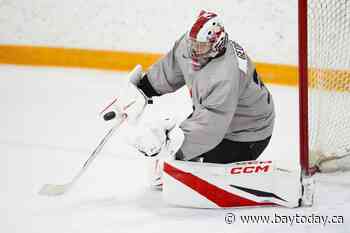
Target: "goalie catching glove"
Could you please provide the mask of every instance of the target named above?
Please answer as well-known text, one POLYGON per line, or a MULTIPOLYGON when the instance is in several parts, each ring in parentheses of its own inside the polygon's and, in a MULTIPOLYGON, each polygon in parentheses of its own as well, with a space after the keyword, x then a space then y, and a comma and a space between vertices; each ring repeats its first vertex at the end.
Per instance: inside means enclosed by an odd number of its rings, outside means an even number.
POLYGON ((184 134, 182 130, 178 127, 173 119, 167 119, 152 123, 151 125, 137 135, 135 139, 134 144, 135 148, 137 149, 147 157, 162 157, 163 159, 170 158, 174 158, 176 153, 180 148, 184 140, 184 134))

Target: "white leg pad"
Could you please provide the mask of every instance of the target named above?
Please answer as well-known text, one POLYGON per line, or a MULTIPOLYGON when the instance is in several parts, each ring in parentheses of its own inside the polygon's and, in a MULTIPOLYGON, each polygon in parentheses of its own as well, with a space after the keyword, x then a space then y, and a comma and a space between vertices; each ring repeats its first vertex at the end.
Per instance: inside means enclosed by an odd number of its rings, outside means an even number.
POLYGON ((206 208, 226 208, 231 207, 254 206, 279 205, 289 207, 298 207, 302 196, 301 175, 300 166, 293 169, 280 168, 275 162, 269 161, 251 161, 228 164, 216 164, 182 161, 175 160, 165 162, 163 172, 163 199, 170 204, 189 207, 206 208))

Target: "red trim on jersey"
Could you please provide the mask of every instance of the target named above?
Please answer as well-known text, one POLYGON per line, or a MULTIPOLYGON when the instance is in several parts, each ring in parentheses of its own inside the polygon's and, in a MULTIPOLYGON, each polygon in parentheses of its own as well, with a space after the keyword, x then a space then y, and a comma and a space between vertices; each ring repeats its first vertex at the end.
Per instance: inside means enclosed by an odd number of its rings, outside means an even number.
POLYGON ((194 39, 196 39, 199 32, 202 27, 203 27, 206 22, 213 18, 217 16, 215 13, 207 12, 201 12, 200 16, 198 18, 192 27, 190 33, 190 37, 194 39))
POLYGON ((167 163, 164 163, 164 172, 171 176, 193 190, 200 194, 220 207, 229 207, 252 206, 266 206, 277 205, 273 203, 264 203, 256 202, 252 200, 236 195, 218 187, 190 173, 186 172, 174 167, 167 163))

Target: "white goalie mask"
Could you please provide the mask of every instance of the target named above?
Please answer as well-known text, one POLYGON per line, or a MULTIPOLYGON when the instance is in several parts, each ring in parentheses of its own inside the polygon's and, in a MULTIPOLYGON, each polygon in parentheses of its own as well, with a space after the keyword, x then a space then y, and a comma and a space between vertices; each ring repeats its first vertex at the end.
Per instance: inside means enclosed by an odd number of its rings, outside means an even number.
POLYGON ((225 52, 226 46, 228 40, 228 36, 224 29, 223 25, 217 14, 211 12, 207 12, 202 10, 199 15, 188 34, 187 38, 189 53, 194 62, 197 62, 199 66, 205 65, 210 59, 215 57, 225 52))

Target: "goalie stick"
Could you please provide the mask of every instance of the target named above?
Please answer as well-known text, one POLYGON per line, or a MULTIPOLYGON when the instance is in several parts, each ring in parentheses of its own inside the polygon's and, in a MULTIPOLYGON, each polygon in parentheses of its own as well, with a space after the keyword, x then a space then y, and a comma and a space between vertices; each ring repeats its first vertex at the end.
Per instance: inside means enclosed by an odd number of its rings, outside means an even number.
POLYGON ((65 193, 70 189, 87 169, 92 162, 100 152, 108 140, 113 134, 120 125, 125 121, 126 117, 124 116, 119 120, 118 120, 117 124, 112 127, 100 142, 78 173, 71 181, 65 184, 45 184, 41 189, 39 192, 40 195, 52 196, 61 195, 65 193))
MULTIPOLYGON (((105 145, 114 133, 127 118, 128 120, 128 115, 125 111, 136 102, 132 101, 122 108, 116 108, 117 113, 114 111, 106 112, 103 117, 106 121, 113 119, 118 116, 117 121, 115 124, 107 133, 102 139, 79 171, 73 178, 70 182, 63 184, 47 184, 43 185, 43 186, 39 192, 40 195, 51 196, 63 195, 69 191, 77 181, 83 174, 91 164, 93 161, 101 151, 105 145)), ((152 103, 152 99, 147 97, 142 91, 135 87, 140 93, 144 99, 144 103, 142 108, 140 112, 136 115, 135 120, 139 119, 144 111, 147 105, 148 104, 152 103)), ((140 75, 142 69, 140 65, 137 65, 130 73, 128 79, 136 75, 140 75)), ((105 112, 110 106, 116 102, 116 98, 112 103, 105 108, 101 113, 105 112)))

